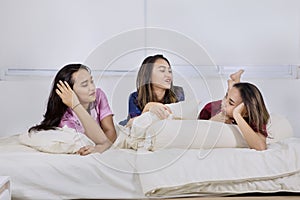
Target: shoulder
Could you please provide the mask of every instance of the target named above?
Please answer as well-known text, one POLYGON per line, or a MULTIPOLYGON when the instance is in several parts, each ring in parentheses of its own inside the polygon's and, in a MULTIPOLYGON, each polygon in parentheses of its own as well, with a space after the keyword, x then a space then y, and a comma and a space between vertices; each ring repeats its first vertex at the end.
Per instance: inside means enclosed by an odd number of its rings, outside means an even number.
POLYGON ((206 104, 202 109, 199 114, 198 119, 204 119, 208 120, 209 119, 215 115, 221 110, 222 100, 217 100, 219 101, 213 101, 206 104))
POLYGON ((185 97, 183 87, 179 86, 173 86, 173 90, 179 102, 180 101, 184 101, 185 99, 185 97))
POLYGON ((96 101, 104 99, 107 99, 107 97, 105 93, 102 89, 98 88, 96 88, 96 101))
POLYGON ((137 99, 138 95, 137 91, 134 91, 136 92, 132 92, 129 96, 129 99, 132 100, 133 100, 137 99))
POLYGON ((223 100, 216 100, 218 101, 214 101, 207 104, 208 105, 210 105, 212 107, 221 107, 222 101, 223 100))
POLYGON ((100 88, 96 88, 96 96, 98 96, 105 95, 104 91, 100 88))
POLYGON ((213 101, 206 104, 203 108, 205 110, 212 110, 219 109, 221 107, 222 101, 223 100, 219 100, 217 101, 213 101))
POLYGON ((138 95, 137 91, 133 92, 130 94, 130 97, 137 97, 138 95))

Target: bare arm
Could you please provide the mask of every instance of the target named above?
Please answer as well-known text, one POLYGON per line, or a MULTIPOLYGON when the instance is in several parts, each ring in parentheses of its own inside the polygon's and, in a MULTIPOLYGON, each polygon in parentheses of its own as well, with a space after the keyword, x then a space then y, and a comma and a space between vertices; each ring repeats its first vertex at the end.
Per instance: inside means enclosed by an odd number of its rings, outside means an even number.
POLYGON ((113 117, 114 116, 110 115, 106 117, 101 120, 100 123, 103 131, 108 139, 113 143, 116 139, 117 137, 116 132, 113 121, 113 117))
POLYGON ((112 120, 112 116, 104 118, 101 122, 102 129, 100 126, 91 116, 84 108, 81 104, 77 106, 72 110, 75 112, 83 126, 85 130, 85 134, 97 145, 98 144, 112 143, 115 139, 116 138, 116 134, 114 126, 112 120))
POLYGON ((69 107, 75 112, 82 124, 85 130, 85 134, 97 145, 101 145, 110 146, 112 142, 116 138, 113 138, 117 136, 112 136, 115 134, 115 130, 113 125, 112 118, 103 119, 103 123, 104 131, 100 126, 80 103, 78 99, 78 98, 74 92, 70 87, 67 82, 59 82, 61 83, 57 85, 59 89, 56 90, 56 92, 61 98, 64 104, 65 104, 69 107), (107 132, 108 136, 107 137, 105 132, 107 132))
MULTIPOLYGON (((81 155, 88 155, 88 154, 97 152, 101 153, 108 149, 116 139, 116 133, 113 122, 112 115, 110 115, 101 120, 101 125, 102 129, 100 128, 101 130, 104 134, 107 139, 106 139, 101 143, 97 144, 96 142, 96 146, 86 146, 79 149, 78 152, 81 155)), ((98 123, 97 125, 99 126, 98 123)))
POLYGON ((266 142, 266 138, 260 133, 259 132, 255 132, 245 120, 242 115, 242 113, 244 109, 244 105, 242 102, 240 105, 236 107, 233 113, 233 116, 245 139, 250 148, 258 150, 266 150, 267 148, 266 142))

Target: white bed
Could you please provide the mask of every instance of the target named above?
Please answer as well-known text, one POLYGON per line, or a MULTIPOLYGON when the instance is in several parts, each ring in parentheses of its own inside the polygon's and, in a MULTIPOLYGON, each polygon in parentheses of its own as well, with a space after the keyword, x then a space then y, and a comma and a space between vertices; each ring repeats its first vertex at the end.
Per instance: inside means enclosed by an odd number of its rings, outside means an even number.
POLYGON ((74 154, 52 154, 37 151, 29 147, 20 144, 17 136, 11 136, 0 140, 0 175, 2 176, 6 174, 11 177, 12 197, 15 199, 68 199, 91 198, 141 198, 142 194, 138 177, 136 175, 134 165, 134 154, 129 150, 111 150, 101 154, 94 154, 86 156, 82 156, 74 154))
POLYGON ((59 154, 43 153, 19 143, 19 136, 15 135, 0 139, 0 176, 10 176, 13 199, 133 199, 137 199, 153 197, 158 198, 192 196, 223 196, 235 194, 288 192, 299 194, 300 190, 300 138, 293 137, 283 138, 268 145, 268 150, 260 152, 246 148, 224 148, 202 149, 173 148, 171 147, 159 149, 153 152, 141 148, 136 151, 129 149, 111 149, 101 154, 94 154, 86 156, 81 156, 74 154, 59 154))

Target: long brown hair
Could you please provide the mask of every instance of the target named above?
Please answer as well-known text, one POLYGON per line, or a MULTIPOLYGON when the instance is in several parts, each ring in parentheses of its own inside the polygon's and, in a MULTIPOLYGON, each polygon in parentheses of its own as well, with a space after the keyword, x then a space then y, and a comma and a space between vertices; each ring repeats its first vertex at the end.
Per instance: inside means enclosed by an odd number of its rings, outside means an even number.
POLYGON ((73 74, 81 69, 88 70, 86 71, 90 72, 90 70, 87 66, 80 64, 69 64, 65 66, 56 74, 56 75, 52 84, 52 88, 49 96, 47 105, 47 109, 44 115, 44 120, 38 125, 32 127, 27 131, 29 132, 33 131, 46 130, 56 129, 58 126, 64 114, 67 110, 68 107, 63 103, 61 99, 57 94, 55 90, 57 89, 57 84, 60 80, 62 81, 66 81, 70 86, 73 90, 74 81, 72 77, 73 74))
POLYGON ((178 102, 178 100, 174 92, 173 85, 173 81, 172 81, 170 89, 166 89, 164 97, 162 101, 159 101, 155 93, 154 94, 151 78, 152 73, 154 64, 158 59, 162 59, 166 61, 171 68, 170 62, 162 55, 158 54, 157 55, 149 56, 145 58, 138 72, 136 83, 137 91, 138 95, 137 99, 137 103, 140 109, 143 110, 145 106, 148 102, 160 102, 165 104, 178 102))
POLYGON ((249 120, 248 123, 251 124, 255 125, 260 133, 264 133, 265 132, 263 128, 263 126, 267 124, 270 117, 269 112, 268 112, 262 95, 258 88, 254 85, 250 83, 241 82, 233 85, 233 87, 237 88, 239 91, 243 102, 246 108, 249 120))

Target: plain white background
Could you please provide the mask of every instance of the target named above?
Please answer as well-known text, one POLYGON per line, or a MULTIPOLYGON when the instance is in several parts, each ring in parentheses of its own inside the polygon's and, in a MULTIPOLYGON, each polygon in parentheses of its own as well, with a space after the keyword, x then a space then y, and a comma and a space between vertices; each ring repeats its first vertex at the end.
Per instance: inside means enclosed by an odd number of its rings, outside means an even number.
POLYGON ((1 135, 11 135, 26 131, 31 126, 40 122, 44 111, 52 79, 51 75, 43 76, 35 75, 7 76, 8 69, 23 69, 38 70, 37 74, 41 73, 41 69, 53 69, 52 73, 67 63, 78 62, 88 63, 93 70, 112 70, 109 76, 96 76, 96 82, 107 94, 115 115, 116 122, 126 117, 128 96, 135 88, 135 72, 129 74, 127 70, 136 70, 146 55, 156 53, 163 53, 168 57, 175 69, 180 69, 175 74, 175 84, 184 86, 188 96, 197 98, 200 102, 199 109, 209 100, 222 98, 226 87, 227 74, 220 74, 217 66, 228 66, 237 69, 244 66, 256 67, 257 71, 245 74, 245 79, 258 85, 263 93, 270 112, 281 114, 287 117, 292 124, 296 135, 300 137, 300 105, 300 82, 296 75, 300 64, 300 0, 163 0, 42 0, 0 0, 0 23, 1 27, 0 42, 0 111, 1 135), (278 74, 271 66, 291 67, 292 71, 284 70, 278 74), (191 66, 195 66, 197 73, 189 72, 191 66))

